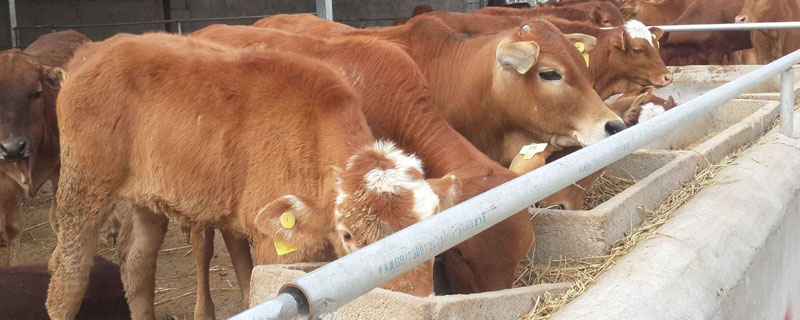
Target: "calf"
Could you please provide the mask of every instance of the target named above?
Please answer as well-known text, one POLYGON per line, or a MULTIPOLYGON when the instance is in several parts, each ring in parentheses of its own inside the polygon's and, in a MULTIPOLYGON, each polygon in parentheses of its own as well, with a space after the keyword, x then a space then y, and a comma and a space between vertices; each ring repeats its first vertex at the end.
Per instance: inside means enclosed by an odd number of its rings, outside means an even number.
POLYGON ((20 207, 22 194, 33 197, 42 185, 49 180, 57 185, 59 164, 59 140, 55 110, 55 105, 61 81, 65 74, 60 67, 67 62, 76 48, 89 39, 76 31, 62 31, 41 36, 22 52, 16 49, 0 52, 0 120, 0 161, 0 233, 9 248, 6 263, 10 265, 14 263, 20 228, 20 207))
MULTIPOLYGON (((701 64, 723 64, 726 56, 736 51, 752 48, 749 33, 745 31, 706 31, 702 32, 670 32, 666 42, 662 44, 661 53, 664 60, 668 65, 701 64)), ((745 0, 709 0, 692 2, 682 15, 671 23, 676 25, 695 24, 731 23, 737 14, 742 10, 745 0)))
MULTIPOLYGON (((675 102, 672 96, 665 100, 652 94, 652 87, 645 88, 623 94, 613 102, 609 104, 609 108, 622 117, 628 127, 635 125, 653 118, 676 106, 675 102)), ((537 207, 572 210, 579 210, 583 208, 585 196, 587 191, 602 172, 602 169, 584 178, 537 203, 537 207)), ((545 163, 549 163, 577 150, 577 148, 569 148, 562 150, 547 149, 537 157, 545 159, 543 164, 541 160, 531 162, 520 156, 514 159, 518 167, 525 166, 541 166, 545 163)))
POLYGON ((549 20, 564 33, 584 33, 597 37, 597 42, 593 49, 588 53, 587 62, 593 86, 602 99, 607 99, 616 94, 641 89, 646 86, 655 86, 662 87, 672 83, 672 74, 667 68, 659 53, 659 41, 664 33, 661 29, 654 27, 647 27, 635 20, 630 20, 622 27, 611 29, 599 29, 584 23, 579 23, 561 20, 549 20))
MULTIPOLYGON (((457 180, 449 175, 429 184, 422 179, 421 164, 388 142, 375 143, 362 113, 359 98, 350 87, 331 67, 297 55, 228 48, 204 40, 163 34, 150 34, 141 36, 120 35, 80 51, 69 67, 71 75, 64 83, 57 110, 61 123, 62 171, 56 213, 58 244, 50 260, 52 276, 47 302, 48 313, 52 319, 74 319, 86 283, 97 231, 115 203, 123 200, 134 204, 130 241, 123 251, 122 276, 133 319, 153 318, 153 293, 155 261, 169 216, 181 222, 230 228, 253 239, 260 263, 323 261, 345 253, 341 239, 354 241, 357 248, 433 214, 457 195, 457 180), (361 194, 351 194, 350 183, 357 180, 379 192, 393 195, 385 201, 362 201, 361 194), (381 160, 363 176, 362 158, 381 160)), ((433 293, 428 263, 384 285, 419 295, 433 293)))
MULTIPOLYGON (((429 177, 440 177, 450 174, 455 175, 463 184, 462 201, 512 179, 515 175, 488 158, 461 136, 438 115, 432 103, 425 76, 412 59, 398 43, 360 36, 349 36, 328 40, 265 28, 215 25, 195 32, 192 36, 203 37, 236 47, 263 46, 310 56, 333 65, 352 82, 363 101, 363 110, 373 134, 378 138, 395 140, 403 149, 414 152, 426 165, 429 177)), ((450 277, 450 288, 436 288, 442 292, 476 292, 510 287, 518 262, 526 255, 533 243, 533 236, 528 214, 524 211, 492 228, 490 232, 480 234, 460 244, 444 255, 459 253, 459 260, 448 260, 445 270, 450 277)))
MULTIPOLYGON (((756 58, 759 64, 766 64, 794 51, 800 49, 800 30, 796 29, 781 29, 777 30, 754 30, 750 32, 750 38, 756 52, 756 58)), ((777 0, 773 1, 759 0, 744 0, 744 5, 741 11, 735 18, 735 23, 764 22, 793 21, 800 21, 800 3, 796 0, 777 0)))
POLYGON ((304 18, 295 24, 285 20, 278 22, 265 18, 256 23, 260 26, 269 26, 304 32, 314 29, 327 36, 348 34, 369 35, 402 43, 426 76, 431 90, 432 99, 439 112, 453 127, 492 159, 499 160, 504 154, 504 136, 516 131, 559 146, 584 145, 592 144, 625 128, 623 122, 604 105, 592 88, 585 70, 585 61, 571 41, 590 43, 594 41, 593 37, 577 34, 568 39, 549 22, 536 19, 523 26, 493 35, 463 39, 454 30, 438 19, 421 15, 402 26, 372 30, 363 30, 338 26, 333 22, 322 22, 306 26, 309 21, 304 18))
POLYGON ((669 110, 677 105, 671 95, 667 100, 654 95, 650 86, 643 89, 626 93, 622 95, 609 105, 609 108, 621 116, 629 127, 648 120, 669 110))
MULTIPOLYGON (((44 320, 48 319, 45 303, 50 275, 44 262, 40 264, 24 265, 9 267, 0 267, 0 319, 9 319, 44 320)), ((120 270, 119 266, 99 256, 95 256, 89 274, 89 279, 86 294, 81 301, 81 309, 75 318, 88 320, 103 319, 130 319, 130 312, 127 305, 122 284, 120 280, 120 270)))

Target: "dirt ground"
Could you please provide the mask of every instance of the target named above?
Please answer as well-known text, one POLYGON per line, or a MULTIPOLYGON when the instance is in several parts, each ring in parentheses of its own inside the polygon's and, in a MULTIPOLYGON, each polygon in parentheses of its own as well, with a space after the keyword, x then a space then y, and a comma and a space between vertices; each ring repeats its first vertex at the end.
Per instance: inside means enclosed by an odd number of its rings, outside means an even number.
MULTIPOLYGON (((195 263, 187 237, 176 223, 170 223, 165 239, 160 251, 157 265, 155 305, 156 319, 193 319, 193 312, 195 303, 196 279, 195 263)), ((47 184, 36 198, 25 200, 23 205, 21 242, 17 256, 17 264, 46 263, 56 244, 56 239, 49 225, 48 215, 52 201, 52 188, 47 184)), ((233 269, 221 236, 217 233, 215 239, 215 253, 211 263, 210 282, 211 292, 215 305, 217 318, 224 319, 244 310, 233 269)), ((105 236, 110 233, 104 229, 99 240, 98 254, 112 261, 119 263, 114 246, 113 238, 105 236)), ((0 264, 4 264, 6 259, 5 247, 0 246, 0 264)))

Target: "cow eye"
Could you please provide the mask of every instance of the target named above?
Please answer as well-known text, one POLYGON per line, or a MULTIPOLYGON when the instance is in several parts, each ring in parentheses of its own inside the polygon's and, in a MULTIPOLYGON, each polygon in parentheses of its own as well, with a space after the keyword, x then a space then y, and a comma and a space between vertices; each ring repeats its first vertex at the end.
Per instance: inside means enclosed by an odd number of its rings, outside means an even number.
POLYGON ((31 94, 31 99, 37 99, 41 97, 42 95, 42 91, 40 90, 38 91, 32 95, 31 94))
POLYGON ((349 233, 345 233, 343 236, 343 237, 345 241, 349 241, 352 240, 352 235, 349 233))
POLYGON ((645 50, 641 48, 634 48, 633 51, 635 54, 640 54, 644 53, 645 50))
POLYGON ((561 80, 562 78, 561 74, 557 73, 559 72, 554 71, 550 70, 552 71, 544 71, 539 73, 539 75, 542 79, 550 81, 561 80))

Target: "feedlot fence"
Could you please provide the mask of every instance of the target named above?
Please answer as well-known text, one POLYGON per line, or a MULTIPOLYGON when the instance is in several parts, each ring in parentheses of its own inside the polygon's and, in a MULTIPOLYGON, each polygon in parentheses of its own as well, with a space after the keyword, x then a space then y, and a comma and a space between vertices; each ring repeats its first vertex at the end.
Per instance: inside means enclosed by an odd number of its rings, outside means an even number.
MULTIPOLYGON (((709 112, 779 74, 781 79, 780 96, 780 129, 782 134, 792 137, 794 102, 794 75, 791 67, 800 62, 800 49, 665 112, 652 120, 634 126, 590 146, 586 147, 454 206, 363 248, 329 263, 283 286, 278 295, 231 318, 235 320, 256 319, 316 319, 332 313, 340 307, 384 283, 489 228, 567 186, 609 165, 644 146, 668 134, 683 124, 709 112)), ((734 31, 800 28, 800 22, 757 23, 659 26, 666 32, 701 31, 734 31)))

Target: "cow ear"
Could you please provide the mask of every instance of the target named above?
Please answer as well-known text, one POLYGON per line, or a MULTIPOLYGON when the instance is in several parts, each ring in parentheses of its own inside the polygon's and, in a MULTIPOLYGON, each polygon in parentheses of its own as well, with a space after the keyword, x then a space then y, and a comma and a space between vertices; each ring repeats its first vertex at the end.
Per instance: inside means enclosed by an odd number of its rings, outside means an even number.
POLYGON ((665 107, 665 110, 669 110, 675 107, 676 105, 676 103, 673 97, 673 96, 670 95, 666 104, 664 107, 665 107))
POLYGON ((582 43, 583 49, 582 53, 589 53, 596 45, 597 39, 593 36, 588 35, 580 33, 573 33, 571 34, 565 34, 565 37, 574 44, 582 43))
POLYGON ((611 41, 613 45, 613 46, 622 51, 626 51, 627 43, 625 43, 629 41, 626 36, 625 30, 622 28, 618 28, 619 30, 618 34, 619 35, 612 37, 611 41))
POLYGON ((454 175, 448 175, 444 177, 436 179, 427 179, 426 182, 430 185, 434 192, 439 198, 439 210, 442 211, 456 204, 457 204, 462 192, 462 185, 460 180, 454 175))
POLYGON ((518 42, 502 43, 497 47, 496 54, 497 61, 503 68, 516 70, 520 74, 525 74, 537 63, 539 52, 539 45, 533 41, 520 41, 518 42))
POLYGON ((289 252, 299 249, 304 245, 325 241, 326 237, 333 231, 333 225, 330 216, 317 206, 316 202, 293 195, 286 195, 271 202, 258 211, 254 223, 259 233, 273 239, 279 255, 288 250, 287 248, 295 248, 289 252))
POLYGON ((659 41, 662 37, 664 34, 663 30, 657 27, 652 27, 649 29, 654 38, 654 41, 659 41))
POLYGON ((43 70, 45 81, 50 87, 56 90, 60 90, 62 81, 66 80, 66 71, 61 68, 57 67, 43 67, 43 70))
POLYGON ((643 89, 643 92, 638 95, 633 101, 631 104, 632 107, 636 106, 640 106, 648 102, 652 97, 652 89, 649 87, 646 88, 650 90, 647 90, 643 89))

